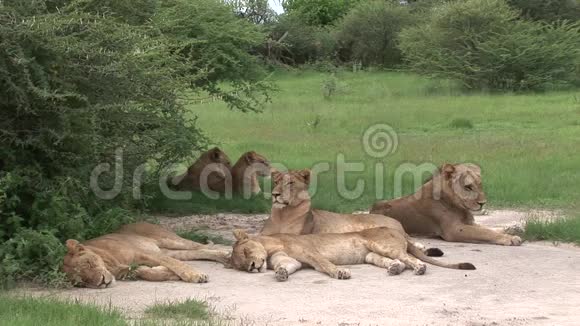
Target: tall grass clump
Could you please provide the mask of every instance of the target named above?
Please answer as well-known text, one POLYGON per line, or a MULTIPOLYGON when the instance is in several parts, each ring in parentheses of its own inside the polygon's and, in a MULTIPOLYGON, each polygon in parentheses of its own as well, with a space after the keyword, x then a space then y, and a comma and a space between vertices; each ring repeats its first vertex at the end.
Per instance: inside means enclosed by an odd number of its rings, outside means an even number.
POLYGON ((580 25, 576 23, 564 22, 548 25, 541 22, 534 22, 519 19, 519 12, 511 7, 503 0, 469 0, 446 2, 435 6, 426 17, 424 23, 404 30, 401 34, 400 47, 410 68, 422 74, 459 80, 469 89, 510 90, 539 90, 569 86, 577 77, 577 64, 580 57, 580 25))
POLYGON ((546 240, 568 242, 572 242, 580 244, 580 217, 570 217, 548 221, 538 220, 531 220, 526 222, 524 237, 530 240, 546 240))

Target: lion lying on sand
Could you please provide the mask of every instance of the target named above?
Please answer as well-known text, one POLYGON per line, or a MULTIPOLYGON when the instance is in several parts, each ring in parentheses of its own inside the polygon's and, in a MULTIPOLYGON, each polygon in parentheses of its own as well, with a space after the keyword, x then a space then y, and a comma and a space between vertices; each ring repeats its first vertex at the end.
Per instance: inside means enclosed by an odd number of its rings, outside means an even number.
POLYGON ((424 274, 426 270, 426 265, 423 261, 440 267, 469 270, 476 269, 471 263, 447 264, 426 256, 420 249, 410 242, 407 235, 399 230, 384 227, 362 230, 364 231, 335 234, 319 234, 301 235, 279 234, 268 236, 261 235, 250 237, 245 231, 239 230, 233 231, 237 241, 234 245, 231 260, 232 267, 241 271, 254 272, 262 272, 269 268, 275 270, 276 280, 281 281, 286 281, 289 275, 297 271, 304 265, 309 266, 336 279, 349 279, 351 275, 350 270, 335 265, 370 264, 387 269, 390 275, 400 274, 405 268, 413 269, 415 274, 420 275, 424 274))
POLYGON ((382 214, 398 220, 403 226, 406 232, 412 235, 429 236, 438 236, 448 241, 478 243, 488 243, 512 246, 518 246, 523 242, 520 237, 497 232, 488 228, 475 223, 472 212, 481 210, 486 202, 486 198, 482 188, 481 171, 478 166, 471 164, 444 164, 433 178, 425 183, 415 194, 400 198, 391 200, 380 201, 374 204, 370 212, 374 214, 382 214))
POLYGON ((157 225, 146 223, 137 223, 124 226, 115 233, 109 234, 81 243, 76 240, 67 240, 66 244, 68 252, 64 259, 63 270, 75 285, 93 288, 105 288, 114 284, 116 280, 125 278, 130 274, 132 265, 139 265, 134 272, 137 278, 149 281, 158 281, 181 280, 186 282, 203 283, 208 281, 207 275, 182 262, 192 260, 209 260, 224 263, 229 262, 229 251, 208 249, 208 246, 184 239, 169 231, 157 225))

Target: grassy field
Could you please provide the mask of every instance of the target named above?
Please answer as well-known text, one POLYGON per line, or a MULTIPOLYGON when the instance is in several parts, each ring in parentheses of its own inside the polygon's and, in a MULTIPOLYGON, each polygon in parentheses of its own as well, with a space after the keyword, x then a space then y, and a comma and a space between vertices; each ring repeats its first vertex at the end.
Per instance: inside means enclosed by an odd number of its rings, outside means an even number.
MULTIPOLYGON (((377 198, 393 198, 393 175, 395 170, 401 163, 415 163, 473 162, 482 165, 485 187, 490 205, 496 207, 570 207, 580 195, 580 157, 576 154, 580 139, 580 92, 573 91, 536 94, 491 94, 463 92, 451 82, 432 80, 404 73, 367 72, 357 73, 341 72, 333 79, 329 74, 314 72, 277 72, 272 77, 280 89, 261 113, 243 113, 229 110, 222 102, 190 104, 191 114, 199 117, 199 124, 214 141, 227 152, 234 162, 244 151, 255 150, 271 160, 292 168, 306 168, 320 162, 329 162, 332 170, 321 174, 314 200, 316 207, 344 212, 368 208, 377 198), (377 123, 389 124, 398 134, 397 151, 383 158, 373 158, 365 153, 361 139, 366 128, 377 123), (343 198, 336 189, 337 156, 340 152, 347 161, 364 162, 366 171, 347 174, 347 187, 353 189, 358 179, 366 182, 363 194, 355 199, 343 198), (380 178, 385 188, 377 196, 374 166, 379 161, 386 166, 385 178, 380 178), (323 96, 329 88, 334 91, 330 97, 323 96)), ((185 211, 222 210, 237 211, 262 211, 268 209, 267 201, 259 198, 249 202, 210 202, 200 196, 191 201, 179 203, 159 203, 168 207, 175 207, 185 211)), ((403 193, 410 193, 414 186, 408 179, 403 188, 403 193)))

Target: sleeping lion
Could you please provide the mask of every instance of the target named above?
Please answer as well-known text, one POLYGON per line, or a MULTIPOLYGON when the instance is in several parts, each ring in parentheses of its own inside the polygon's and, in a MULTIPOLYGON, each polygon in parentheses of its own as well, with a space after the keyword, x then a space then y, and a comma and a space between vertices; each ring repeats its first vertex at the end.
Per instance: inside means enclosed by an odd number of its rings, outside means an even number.
POLYGON ((426 262, 437 266, 454 269, 474 270, 475 266, 470 263, 447 264, 425 255, 421 249, 413 244, 405 233, 391 228, 381 227, 354 232, 335 234, 334 233, 299 235, 283 234, 250 236, 243 230, 234 230, 234 235, 237 241, 234 245, 230 263, 232 267, 238 270, 250 272, 264 272, 267 268, 274 269, 277 281, 286 281, 289 275, 305 266, 309 266, 336 279, 349 279, 351 274, 349 269, 335 266, 341 265, 370 264, 387 269, 389 275, 397 275, 407 268, 412 269, 416 275, 423 275, 426 270, 426 262))

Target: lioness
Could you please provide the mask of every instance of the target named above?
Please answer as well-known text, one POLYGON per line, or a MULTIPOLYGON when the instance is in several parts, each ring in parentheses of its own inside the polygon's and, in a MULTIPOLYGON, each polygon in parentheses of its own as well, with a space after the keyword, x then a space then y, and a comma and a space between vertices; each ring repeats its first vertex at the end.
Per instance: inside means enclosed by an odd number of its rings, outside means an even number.
POLYGON ((422 261, 443 267, 457 269, 472 270, 476 268, 470 263, 447 264, 428 257, 410 241, 404 231, 382 227, 353 232, 337 234, 317 234, 301 235, 279 234, 268 236, 263 235, 252 237, 248 236, 245 231, 239 230, 233 231, 237 241, 234 245, 231 260, 232 267, 244 271, 252 272, 256 271, 263 272, 269 267, 275 271, 277 281, 286 281, 289 275, 295 272, 304 265, 310 266, 320 272, 328 274, 331 278, 344 279, 349 279, 351 274, 349 269, 337 267, 336 265, 372 264, 387 269, 390 275, 400 274, 405 268, 412 268, 415 274, 420 275, 424 274, 427 266, 422 261))
POLYGON ((253 151, 245 152, 234 165, 231 170, 233 191, 240 194, 249 195, 253 195, 258 194, 261 190, 257 177, 259 176, 263 177, 270 176, 270 169, 271 169, 269 161, 263 156, 253 151))
MULTIPOLYGON (((272 203, 271 216, 267 219, 260 233, 262 235, 271 235, 281 233, 298 235, 303 234, 336 233, 354 232, 377 227, 387 227, 400 232, 405 232, 401 223, 391 218, 375 214, 340 214, 312 208, 310 196, 308 192, 311 172, 308 168, 303 170, 292 170, 287 172, 273 171, 272 178, 274 185, 272 192, 272 203)), ((439 256, 443 255, 442 251, 436 248, 427 249, 426 254, 430 256, 439 256)))
POLYGON ((168 181, 169 187, 179 191, 190 191, 194 190, 198 191, 202 190, 201 182, 207 182, 207 186, 210 190, 221 193, 225 192, 226 185, 231 177, 230 173, 231 167, 231 163, 229 158, 220 148, 216 147, 200 155, 200 158, 193 163, 184 174, 175 177, 168 181))
POLYGON ((476 224, 472 212, 481 210, 486 202, 486 198, 482 188, 481 171, 478 166, 471 164, 444 164, 431 180, 427 181, 415 194, 392 200, 378 201, 371 209, 371 213, 389 216, 401 222, 407 232, 412 235, 433 236, 438 236, 448 241, 479 243, 487 243, 519 246, 522 242, 521 237, 504 234, 476 224))
POLYGON ((213 250, 204 245, 182 238, 160 226, 147 223, 137 223, 124 226, 115 233, 109 234, 81 243, 72 239, 66 241, 68 252, 64 259, 63 270, 75 285, 93 288, 105 288, 114 284, 116 279, 122 279, 129 275, 131 265, 141 265, 135 271, 135 276, 143 280, 154 281, 182 280, 187 282, 202 283, 209 281, 207 275, 182 262, 188 260, 210 260, 225 263, 229 261, 229 251, 213 250))

